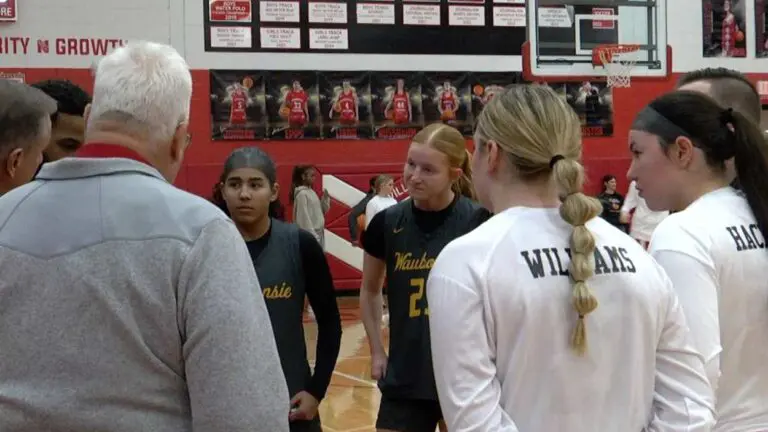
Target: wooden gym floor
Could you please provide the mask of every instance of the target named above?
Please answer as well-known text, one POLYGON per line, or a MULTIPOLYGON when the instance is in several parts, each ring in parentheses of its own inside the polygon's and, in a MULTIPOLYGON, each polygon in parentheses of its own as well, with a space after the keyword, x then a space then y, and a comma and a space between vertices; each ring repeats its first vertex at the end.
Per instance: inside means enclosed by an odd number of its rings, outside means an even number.
MULTIPOLYGON (((339 297, 338 302, 341 314, 343 332, 340 352, 335 371, 325 398, 321 403, 319 411, 324 432, 374 432, 376 416, 378 411, 380 396, 376 383, 370 376, 370 352, 363 325, 359 317, 358 297, 339 297)), ((304 327, 310 364, 314 365, 317 330, 317 326, 313 321, 305 319, 304 327)), ((388 343, 388 330, 383 329, 385 347, 388 343)))

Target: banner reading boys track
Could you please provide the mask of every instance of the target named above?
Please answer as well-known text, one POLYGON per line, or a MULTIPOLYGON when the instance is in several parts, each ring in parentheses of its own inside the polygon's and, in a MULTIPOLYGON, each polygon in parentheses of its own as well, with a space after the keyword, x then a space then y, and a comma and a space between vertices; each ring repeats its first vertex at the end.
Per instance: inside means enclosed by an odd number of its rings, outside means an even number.
POLYGON ((410 139, 424 126, 424 119, 422 110, 421 75, 417 73, 407 72, 371 72, 371 91, 372 109, 374 121, 374 139, 410 139))
POLYGON ((264 139, 267 134, 267 114, 265 92, 266 74, 262 72, 210 70, 210 85, 212 140, 251 140, 264 139))
POLYGON ((373 131, 371 104, 370 73, 366 72, 317 72, 320 92, 320 109, 323 116, 323 137, 337 139, 363 139, 372 137, 373 131))
POLYGON ((268 139, 291 139, 320 138, 322 131, 322 118, 319 101, 317 73, 304 71, 285 71, 281 72, 271 71, 268 76, 266 88, 266 103, 269 121, 268 126, 268 139))

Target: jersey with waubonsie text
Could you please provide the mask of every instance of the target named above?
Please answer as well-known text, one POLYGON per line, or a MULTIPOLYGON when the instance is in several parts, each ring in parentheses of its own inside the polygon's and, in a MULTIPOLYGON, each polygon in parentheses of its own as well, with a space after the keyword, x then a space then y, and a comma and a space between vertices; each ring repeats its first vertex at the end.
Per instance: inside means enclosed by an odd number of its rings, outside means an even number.
POLYGON ((311 377, 311 373, 307 358, 302 316, 304 307, 305 291, 303 270, 299 240, 299 230, 297 226, 272 219, 270 236, 267 245, 254 261, 256 272, 260 282, 272 325, 283 371, 286 377, 290 396, 306 389, 311 377))
POLYGON ((432 365, 429 332, 429 312, 426 293, 426 280, 437 256, 449 242, 469 232, 471 219, 478 208, 477 204, 464 197, 459 197, 453 205, 452 211, 440 226, 427 233, 422 232, 415 223, 411 200, 406 200, 384 210, 386 231, 386 263, 387 289, 390 333, 389 358, 386 375, 379 383, 382 393, 391 398, 437 400, 432 365))

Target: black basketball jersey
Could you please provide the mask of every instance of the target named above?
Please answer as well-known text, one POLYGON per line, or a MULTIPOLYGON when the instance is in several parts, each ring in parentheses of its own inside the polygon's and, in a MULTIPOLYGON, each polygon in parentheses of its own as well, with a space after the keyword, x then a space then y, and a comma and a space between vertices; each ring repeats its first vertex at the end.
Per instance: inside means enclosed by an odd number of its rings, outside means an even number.
POLYGON ((468 198, 458 197, 450 213, 440 226, 425 234, 415 223, 411 199, 385 209, 386 243, 386 272, 390 335, 388 364, 386 375, 379 383, 382 393, 388 397, 414 399, 437 400, 432 364, 429 331, 429 312, 426 293, 427 278, 437 256, 447 243, 473 229, 472 217, 479 207, 468 198))
POLYGON ((311 378, 311 372, 307 359, 303 325, 303 315, 305 295, 304 279, 299 240, 299 230, 297 226, 272 219, 270 236, 267 245, 254 261, 255 267, 269 314, 283 370, 291 397, 306 388, 311 378))

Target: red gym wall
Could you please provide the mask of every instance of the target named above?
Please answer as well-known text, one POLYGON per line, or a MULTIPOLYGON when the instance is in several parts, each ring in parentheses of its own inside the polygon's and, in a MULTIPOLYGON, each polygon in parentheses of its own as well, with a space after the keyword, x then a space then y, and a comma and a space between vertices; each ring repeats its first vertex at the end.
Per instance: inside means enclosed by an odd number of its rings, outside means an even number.
MULTIPOLYGON (((396 174, 401 172, 408 141, 336 140, 235 142, 210 141, 210 130, 209 74, 207 70, 194 70, 193 74, 194 86, 190 127, 193 142, 185 157, 185 165, 176 182, 177 186, 209 198, 213 185, 217 182, 222 163, 231 150, 237 147, 256 144, 272 155, 278 166, 278 181, 282 186, 281 199, 286 205, 292 167, 297 164, 315 164, 320 171, 333 174, 362 190, 367 189, 367 179, 372 175, 382 173, 396 174)), ((590 180, 588 192, 596 195, 600 188, 600 178, 609 172, 617 177, 620 191, 626 190, 627 184, 625 174, 629 164, 627 145, 627 134, 635 113, 656 96, 673 88, 679 73, 666 80, 646 81, 634 79, 631 88, 614 90, 614 137, 585 138, 584 147, 584 159, 590 180)), ((0 72, 23 72, 27 83, 54 78, 68 79, 91 91, 93 77, 88 69, 0 69, 0 72)), ((337 288, 341 290, 359 289, 360 273, 329 253, 329 260, 337 288)), ((327 216, 329 230, 348 240, 347 220, 348 208, 338 202, 327 216)), ((750 74, 753 80, 768 79, 768 74, 750 74)))
MULTIPOLYGON (((324 166, 345 172, 359 172, 363 174, 378 172, 383 168, 387 171, 398 171, 402 165, 408 141, 338 140, 241 142, 237 141, 210 141, 210 129, 209 74, 207 70, 193 70, 194 87, 190 131, 193 137, 192 144, 185 157, 185 166, 177 181, 178 186, 198 194, 208 196, 220 172, 221 164, 231 150, 241 146, 257 144, 271 154, 279 166, 281 182, 285 187, 283 192, 287 192, 290 178, 290 169, 294 164, 310 163, 318 166, 322 172, 324 166)), ((633 80, 631 89, 614 89, 614 137, 586 138, 584 144, 584 158, 590 177, 590 192, 599 192, 599 177, 610 172, 618 177, 621 191, 627 186, 624 175, 629 163, 626 140, 628 129, 636 112, 654 97, 672 88, 677 77, 673 77, 665 81, 649 81, 633 80)), ((90 91, 92 87, 92 76, 88 69, 1 69, 3 72, 23 72, 27 83, 54 78, 69 79, 90 91)))

